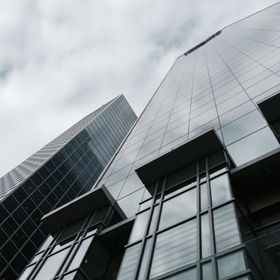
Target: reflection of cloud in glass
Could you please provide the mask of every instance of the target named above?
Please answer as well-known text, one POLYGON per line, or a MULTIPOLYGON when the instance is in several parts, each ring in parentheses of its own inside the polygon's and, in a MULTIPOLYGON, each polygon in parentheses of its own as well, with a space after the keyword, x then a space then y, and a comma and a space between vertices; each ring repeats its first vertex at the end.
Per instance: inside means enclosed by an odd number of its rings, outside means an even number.
POLYGON ((228 146, 227 147, 233 159, 237 165, 240 165, 256 158, 279 147, 279 144, 275 137, 270 128, 266 127, 228 146))

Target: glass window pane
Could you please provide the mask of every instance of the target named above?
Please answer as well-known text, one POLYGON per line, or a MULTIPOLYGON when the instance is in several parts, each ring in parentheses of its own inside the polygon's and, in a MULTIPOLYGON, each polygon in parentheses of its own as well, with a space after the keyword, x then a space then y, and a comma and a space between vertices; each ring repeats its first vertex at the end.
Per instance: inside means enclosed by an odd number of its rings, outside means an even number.
POLYGON ((211 262, 209 262, 202 265, 202 279, 205 280, 213 280, 213 277, 212 266, 211 262))
POLYGON ((208 192, 206 183, 205 183, 201 185, 200 186, 200 207, 201 207, 200 211, 204 211, 208 209, 208 192))
POLYGON ((227 201, 232 198, 231 197, 231 196, 229 188, 229 182, 228 175, 226 174, 223 175, 218 177, 210 181, 211 190, 212 200, 212 205, 215 206, 227 201))
POLYGON ((228 150, 229 150, 230 154, 237 165, 243 164, 275 149, 279 147, 279 144, 275 137, 270 128, 266 127, 232 144, 227 146, 228 150))
POLYGON ((53 237, 50 235, 49 235, 45 242, 43 244, 41 248, 40 247, 40 251, 42 251, 46 249, 47 247, 48 249, 48 247, 51 243, 53 241, 53 237))
POLYGON ((83 240, 78 250, 75 254, 75 256, 72 261, 68 269, 68 271, 69 271, 78 267, 79 267, 90 245, 93 239, 93 237, 90 237, 90 238, 83 240))
POLYGON ((267 124, 264 119, 259 112, 259 111, 256 110, 242 117, 227 125, 222 128, 223 133, 225 142, 226 145, 231 143, 253 132, 258 130, 263 127, 267 126, 267 124))
POLYGON ((196 221, 195 219, 180 225, 164 232, 158 235, 157 237, 152 265, 151 272, 151 278, 156 277, 179 268, 191 263, 196 260, 196 221))
POLYGON ((201 216, 201 241, 202 259, 211 255, 211 251, 210 234, 209 219, 209 215, 207 214, 205 214, 201 216))
POLYGON ((197 278, 196 268, 194 268, 183 272, 181 272, 175 275, 165 278, 167 280, 196 280, 197 278))
POLYGON ((129 243, 132 243, 143 238, 145 232, 146 226, 150 211, 145 211, 136 216, 136 218, 131 235, 130 236, 129 243))
POLYGON ((196 214, 196 189, 191 189, 193 190, 188 191, 169 200, 163 203, 162 213, 159 228, 161 229, 172 225, 183 220, 193 216, 196 214))
POLYGON ((243 252, 240 251, 235 253, 218 259, 218 269, 219 279, 221 279, 232 275, 243 271, 245 270, 245 264, 244 259, 243 252))
POLYGON ((36 264, 32 265, 26 268, 19 279, 17 280, 26 280, 29 276, 35 265, 36 264))
POLYGON ((149 239, 147 239, 144 252, 141 263, 139 274, 137 280, 144 280, 146 268, 147 268, 147 264, 149 256, 151 249, 151 244, 152 246, 151 239, 150 237, 149 239))
POLYGON ((152 217, 151 224, 150 222, 149 234, 154 233, 152 232, 156 231, 156 226, 158 219, 159 205, 156 205, 154 208, 153 214, 152 217))
POLYGON ((229 204, 218 209, 214 210, 213 214, 214 220, 214 225, 216 245, 217 252, 227 249, 239 244, 240 242, 239 233, 233 205, 229 204))
POLYGON ((69 250, 70 249, 65 249, 67 250, 60 251, 60 252, 53 255, 48 258, 47 259, 40 270, 35 279, 38 280, 48 280, 54 277, 65 258, 69 250))
POLYGON ((117 280, 126 280, 133 279, 136 271, 136 267, 140 252, 141 247, 141 243, 137 243, 139 244, 130 247, 126 249, 120 268, 120 269, 118 273, 117 280))

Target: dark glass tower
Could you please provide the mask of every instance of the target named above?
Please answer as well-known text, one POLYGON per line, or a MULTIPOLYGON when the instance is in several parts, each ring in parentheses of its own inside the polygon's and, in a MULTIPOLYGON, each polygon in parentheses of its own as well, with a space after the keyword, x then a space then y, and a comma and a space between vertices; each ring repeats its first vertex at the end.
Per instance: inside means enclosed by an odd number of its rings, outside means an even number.
POLYGON ((76 279, 95 280, 100 279, 137 280, 160 279, 185 280, 252 279, 257 280, 280 279, 280 253, 280 197, 279 180, 280 160, 279 129, 280 115, 280 3, 220 30, 195 47, 178 57, 111 163, 95 185, 93 191, 45 216, 43 220, 52 235, 38 252, 20 279, 76 279))
POLYGON ((42 216, 51 210, 68 202, 74 198, 90 190, 136 120, 136 116, 125 98, 121 95, 112 100, 84 118, 0 179, 0 279, 15 280, 45 239, 47 233, 41 222, 42 216))

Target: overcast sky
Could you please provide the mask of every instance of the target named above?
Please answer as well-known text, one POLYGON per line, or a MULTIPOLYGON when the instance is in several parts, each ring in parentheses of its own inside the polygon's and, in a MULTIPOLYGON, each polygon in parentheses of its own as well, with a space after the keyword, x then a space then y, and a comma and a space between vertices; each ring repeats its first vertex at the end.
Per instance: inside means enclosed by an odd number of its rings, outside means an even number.
POLYGON ((177 56, 228 24, 268 6, 276 2, 271 0, 160 0, 126 0, 97 1, 91 0, 0 0, 0 177, 24 160, 77 121, 120 93, 124 93, 134 110, 139 115, 177 56))

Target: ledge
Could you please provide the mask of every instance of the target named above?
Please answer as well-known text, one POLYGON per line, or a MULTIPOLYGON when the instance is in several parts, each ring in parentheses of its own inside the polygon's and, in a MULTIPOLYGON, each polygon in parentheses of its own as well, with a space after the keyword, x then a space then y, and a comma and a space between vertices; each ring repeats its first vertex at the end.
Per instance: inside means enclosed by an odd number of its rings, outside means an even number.
POLYGON ((70 224, 83 217, 86 216, 96 210, 106 206, 112 206, 116 212, 122 219, 126 219, 125 215, 114 199, 104 185, 103 186, 85 194, 58 208, 43 216, 42 219, 43 222, 51 234, 55 232, 68 224, 70 224))
POLYGON ((280 161, 280 147, 274 150, 245 164, 242 165, 231 170, 232 177, 242 185, 247 187, 252 186, 263 185, 261 184, 266 183, 270 180, 273 180, 274 177, 279 177, 280 161))
POLYGON ((168 174, 183 167, 192 162, 206 155, 217 151, 222 149, 226 150, 225 149, 215 131, 212 129, 194 138, 189 140, 185 143, 164 154, 142 166, 141 166, 135 170, 137 174, 143 183, 147 185, 168 174))
POLYGON ((269 123, 273 123, 280 120, 280 109, 279 111, 280 105, 280 93, 276 93, 276 94, 270 96, 262 100, 257 104, 268 122, 269 123))

